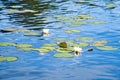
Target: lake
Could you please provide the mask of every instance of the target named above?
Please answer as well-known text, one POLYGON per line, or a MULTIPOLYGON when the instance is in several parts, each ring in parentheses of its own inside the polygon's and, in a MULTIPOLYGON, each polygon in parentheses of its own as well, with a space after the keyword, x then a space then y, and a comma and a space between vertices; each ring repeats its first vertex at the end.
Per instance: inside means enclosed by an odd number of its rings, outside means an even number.
POLYGON ((120 80, 120 36, 120 1, 118 0, 0 0, 0 80, 120 80), (82 48, 82 53, 76 57, 74 54, 74 47, 78 47, 82 48), (43 34, 43 30, 49 29, 50 34, 46 35, 43 34), (68 44, 64 49, 62 43, 68 44), (89 49, 93 49, 90 52, 89 49))

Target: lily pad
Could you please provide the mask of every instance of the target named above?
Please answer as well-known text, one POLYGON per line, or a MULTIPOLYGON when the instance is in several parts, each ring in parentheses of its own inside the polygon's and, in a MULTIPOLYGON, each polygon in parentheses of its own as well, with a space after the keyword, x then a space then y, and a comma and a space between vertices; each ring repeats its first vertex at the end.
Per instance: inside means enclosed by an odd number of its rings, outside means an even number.
POLYGON ((28 12, 35 13, 39 11, 31 10, 23 10, 23 12, 28 12))
POLYGON ((76 38, 76 40, 85 42, 92 41, 94 39, 91 37, 79 37, 81 38, 76 38))
POLYGON ((76 16, 75 15, 75 19, 85 20, 94 18, 94 17, 87 14, 80 14, 76 16))
POLYGON ((0 42, 0 46, 15 46, 17 44, 10 42, 0 42))
POLYGON ((55 45, 56 44, 51 44, 47 43, 42 46, 44 47, 54 47, 55 45))
POLYGON ((95 22, 90 22, 90 24, 104 24, 106 22, 102 21, 93 21, 95 22))
POLYGON ((24 6, 9 6, 12 8, 22 8, 24 6))
POLYGON ((51 51, 51 49, 47 48, 36 48, 38 49, 34 49, 34 50, 39 52, 42 53, 47 53, 51 51))
POLYGON ((114 3, 110 3, 105 6, 108 8, 115 8, 117 5, 114 3))
POLYGON ((73 20, 71 21, 70 22, 70 27, 73 26, 71 27, 75 27, 86 24, 88 23, 84 21, 85 22, 77 20, 73 20))
POLYGON ((12 62, 12 61, 16 61, 18 58, 17 57, 9 56, 10 57, 5 57, 7 61, 12 62))
POLYGON ((62 48, 67 48, 67 43, 65 42, 61 42, 57 44, 59 45, 58 46, 62 48))
POLYGON ((0 56, 0 62, 5 61, 7 59, 3 56, 0 56))
POLYGON ((73 51, 73 48, 71 47, 67 48, 60 48, 56 49, 57 52, 64 53, 68 53, 73 51))
POLYGON ((73 40, 67 40, 66 42, 68 46, 71 46, 75 44, 73 40))
POLYGON ((93 46, 104 46, 107 42, 107 40, 102 40, 100 41, 95 41, 93 44, 93 46))
POLYGON ((53 55, 55 56, 53 57, 60 58, 71 58, 75 55, 73 55, 69 53, 58 53, 53 55))
POLYGON ((102 47, 97 47, 98 49, 103 50, 115 50, 119 49, 111 46, 100 46, 102 47))
POLYGON ((24 35, 27 36, 40 36, 40 33, 36 32, 25 32, 24 35))
POLYGON ((12 56, 4 57, 6 56, 0 56, 0 62, 4 61, 13 62, 11 61, 15 61, 19 58, 12 56))
POLYGON ((19 50, 30 51, 34 50, 36 48, 26 47, 17 47, 19 50))
POLYGON ((90 45, 87 43, 81 43, 80 42, 79 47, 86 47, 90 45))
POLYGON ((1 32, 14 32, 20 30, 17 28, 12 27, 10 28, 6 28, 1 30, 1 32))
POLYGON ((30 44, 16 44, 16 47, 19 48, 29 48, 33 46, 30 44))
POLYGON ((79 33, 81 31, 79 30, 65 30, 66 33, 79 33))

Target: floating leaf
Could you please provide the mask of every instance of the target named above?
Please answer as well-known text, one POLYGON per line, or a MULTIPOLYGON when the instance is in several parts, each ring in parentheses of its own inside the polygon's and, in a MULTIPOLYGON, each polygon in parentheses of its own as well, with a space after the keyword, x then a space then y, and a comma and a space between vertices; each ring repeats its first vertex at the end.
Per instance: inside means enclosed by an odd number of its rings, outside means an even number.
POLYGON ((22 8, 24 6, 9 6, 12 8, 22 8))
POLYGON ((75 19, 86 20, 86 19, 90 19, 94 18, 94 17, 87 14, 80 14, 76 16, 75 15, 75 19))
POLYGON ((102 47, 97 47, 98 49, 103 50, 115 50, 119 49, 111 46, 100 46, 102 47))
POLYGON ((76 38, 76 40, 82 41, 86 42, 91 41, 94 39, 91 37, 79 37, 81 38, 76 38))
POLYGON ((71 46, 75 44, 73 40, 67 40, 66 42, 68 46, 71 46))
POLYGON ((29 30, 23 29, 19 29, 18 32, 23 32, 27 33, 31 31, 29 30))
POLYGON ((108 42, 106 40, 102 40, 100 41, 95 41, 93 44, 93 46, 103 46, 108 42))
POLYGON ((16 47, 19 48, 29 48, 33 46, 30 44, 16 44, 16 47))
POLYGON ((82 21, 73 20, 69 22, 72 24, 70 24, 70 28, 72 25, 74 27, 82 25, 87 24, 87 22, 82 22, 84 21, 80 22, 82 21))
POLYGON ((53 57, 60 58, 70 58, 74 56, 75 55, 73 55, 69 53, 58 53, 53 55, 55 56, 53 57))
POLYGON ((6 28, 0 31, 3 32, 14 32, 20 30, 17 28, 12 27, 10 28, 6 28))
POLYGON ((16 61, 18 58, 17 57, 9 56, 10 57, 5 57, 7 61, 12 62, 12 61, 16 61))
POLYGON ((39 52, 42 53, 47 53, 51 51, 51 49, 45 48, 36 48, 38 49, 34 49, 34 50, 39 52))
POLYGON ((93 21, 95 22, 90 22, 90 24, 104 24, 106 22, 102 21, 93 21))
POLYGON ((0 56, 0 62, 3 61, 7 60, 6 59, 4 56, 0 56))
POLYGON ((36 32, 25 32, 24 35, 27 36, 40 36, 40 33, 36 32))
POLYGON ((26 47, 17 47, 19 50, 30 51, 34 50, 36 48, 26 47))
POLYGON ((54 47, 55 45, 56 44, 51 44, 47 43, 42 46, 44 47, 54 47))
POLYGON ((81 43, 80 42, 79 47, 86 47, 90 45, 87 43, 81 43))
POLYGON ((69 47, 71 48, 60 48, 56 49, 57 52, 64 53, 72 52, 73 50, 73 48, 69 47))
POLYGON ((67 43, 65 42, 61 42, 57 44, 59 45, 58 46, 62 48, 67 48, 67 43))
POLYGON ((8 8, 7 13, 11 14, 9 13, 19 13, 19 10, 9 9, 8 8))
POLYGON ((15 46, 17 44, 10 42, 0 42, 0 46, 15 46))
POLYGON ((28 12, 35 13, 39 11, 31 10, 24 10, 24 12, 28 12))
POLYGON ((105 6, 108 8, 115 8, 117 5, 113 3, 110 3, 105 6))
POLYGON ((15 61, 19 58, 11 56, 6 57, 4 56, 0 56, 0 61, 9 61, 10 62, 15 61))
POLYGON ((66 33, 79 33, 81 31, 79 30, 65 30, 66 33))

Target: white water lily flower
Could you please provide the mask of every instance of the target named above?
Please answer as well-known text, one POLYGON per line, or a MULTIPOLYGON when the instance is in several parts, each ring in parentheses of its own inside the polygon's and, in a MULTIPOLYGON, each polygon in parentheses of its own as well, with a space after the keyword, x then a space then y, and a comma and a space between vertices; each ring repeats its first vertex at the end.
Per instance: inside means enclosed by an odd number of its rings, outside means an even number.
POLYGON ((49 29, 43 29, 43 36, 48 36, 50 33, 49 29))
POLYGON ((74 47, 75 56, 77 56, 81 54, 82 52, 82 48, 78 47, 74 47))

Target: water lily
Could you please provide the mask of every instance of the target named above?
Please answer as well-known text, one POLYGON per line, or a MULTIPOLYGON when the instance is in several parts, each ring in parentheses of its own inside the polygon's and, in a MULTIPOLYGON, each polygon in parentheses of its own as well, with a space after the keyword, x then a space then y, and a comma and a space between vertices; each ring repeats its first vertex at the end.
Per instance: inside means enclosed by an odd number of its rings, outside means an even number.
POLYGON ((43 29, 43 36, 48 36, 50 33, 49 29, 43 29))
POLYGON ((78 47, 74 47, 75 56, 79 56, 82 52, 82 48, 78 47))

